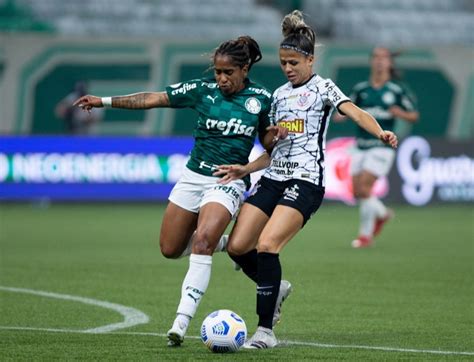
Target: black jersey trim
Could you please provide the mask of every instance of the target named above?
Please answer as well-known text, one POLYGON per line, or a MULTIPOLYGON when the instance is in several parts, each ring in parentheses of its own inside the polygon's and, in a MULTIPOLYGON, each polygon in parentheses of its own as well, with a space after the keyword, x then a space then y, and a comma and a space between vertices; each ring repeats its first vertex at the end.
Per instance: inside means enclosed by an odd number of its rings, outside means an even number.
POLYGON ((341 101, 336 107, 338 112, 342 115, 346 116, 346 114, 339 109, 340 105, 341 105, 348 102, 352 102, 352 100, 348 99, 341 101))
POLYGON ((312 74, 312 76, 306 81, 298 85, 292 85, 293 90, 294 89, 299 88, 306 85, 308 83, 316 76, 316 74, 312 74))
POLYGON ((320 156, 317 162, 319 167, 319 175, 318 186, 323 187, 323 185, 324 167, 322 165, 324 161, 325 157, 324 156, 323 145, 325 130, 327 126, 327 121, 329 114, 331 110, 331 106, 327 105, 324 107, 324 111, 321 122, 321 125, 318 136, 318 147, 320 155, 320 156))

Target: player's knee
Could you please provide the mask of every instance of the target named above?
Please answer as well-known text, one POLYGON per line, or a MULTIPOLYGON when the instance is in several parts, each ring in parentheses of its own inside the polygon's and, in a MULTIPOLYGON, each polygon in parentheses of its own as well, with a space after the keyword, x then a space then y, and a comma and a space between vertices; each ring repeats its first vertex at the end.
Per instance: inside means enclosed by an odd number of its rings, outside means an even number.
POLYGON ((176 249, 176 247, 172 245, 173 244, 164 239, 160 239, 160 248, 162 255, 166 258, 170 259, 174 259, 179 258, 180 254, 181 256, 182 251, 176 249))
POLYGON ((370 187, 360 186, 359 187, 355 187, 353 193, 354 193, 354 197, 358 199, 370 197, 371 189, 370 187))
POLYGON ((260 239, 258 243, 257 248, 258 253, 264 252, 269 253, 277 253, 279 252, 278 243, 274 240, 270 238, 265 238, 267 239, 260 239))
POLYGON ((197 231, 196 232, 193 239, 193 253, 194 253, 202 255, 212 255, 216 245, 210 241, 210 236, 207 232, 197 231))
POLYGON ((249 251, 247 247, 246 249, 246 246, 239 242, 234 240, 231 240, 227 245, 227 253, 231 256, 239 256, 244 254, 248 252, 249 251))

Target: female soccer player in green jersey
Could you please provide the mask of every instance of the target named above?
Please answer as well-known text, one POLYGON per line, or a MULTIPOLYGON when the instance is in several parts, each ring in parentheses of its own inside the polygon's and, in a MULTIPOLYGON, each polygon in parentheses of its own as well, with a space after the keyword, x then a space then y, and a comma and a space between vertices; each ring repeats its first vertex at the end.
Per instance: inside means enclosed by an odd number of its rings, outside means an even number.
POLYGON ((184 254, 190 240, 192 246, 188 271, 183 281, 181 297, 173 327, 168 331, 168 346, 179 346, 183 341, 190 322, 208 286, 211 273, 212 255, 216 248, 225 249, 225 245, 217 246, 221 236, 241 205, 243 195, 249 184, 249 178, 236 180, 225 185, 217 183, 218 178, 212 175, 218 165, 233 163, 246 164, 257 133, 263 146, 270 147, 278 139, 286 136, 286 129, 270 125, 268 117, 271 101, 271 95, 268 90, 248 79, 248 73, 254 63, 258 62, 262 57, 258 44, 252 37, 245 36, 222 43, 213 54, 214 79, 198 79, 172 85, 162 92, 147 92, 128 95, 101 98, 89 95, 79 98, 74 104, 87 111, 94 107, 108 107, 132 109, 146 109, 158 107, 182 108, 189 107, 198 111, 198 120, 194 131, 195 143, 183 174, 171 192, 161 227, 160 244, 162 254, 168 258, 177 258, 184 254))
POLYGON ((324 79, 313 72, 315 41, 315 32, 304 22, 301 12, 296 11, 283 18, 282 31, 284 36, 279 52, 281 69, 289 81, 274 91, 270 115, 271 122, 289 128, 288 137, 277 142, 270 157, 266 154, 246 165, 223 165, 215 174, 223 176, 222 183, 245 176, 249 173, 269 166, 258 183, 253 194, 245 201, 230 237, 227 247, 229 255, 256 284, 258 324, 255 334, 243 344, 245 348, 272 348, 278 344, 272 328, 279 321, 281 304, 291 291, 291 284, 283 280, 279 254, 285 246, 304 226, 321 205, 325 190, 324 162, 325 156, 325 138, 331 114, 335 108, 345 114, 370 133, 375 138, 394 147, 398 144, 394 132, 383 130, 374 118, 351 102, 330 79, 324 79))
MULTIPOLYGON (((393 164, 395 157, 395 151, 378 140, 374 139, 362 127, 357 128, 357 147, 351 161, 351 172, 354 197, 359 201, 360 220, 358 237, 352 241, 352 247, 357 248, 373 246, 373 238, 380 233, 385 223, 393 217, 393 211, 387 208, 378 197, 372 194, 372 189, 377 179, 388 174, 393 164)), ((395 73, 393 58, 394 56, 388 48, 378 47, 373 49, 370 62, 371 71, 369 80, 356 84, 352 90, 351 99, 358 106, 374 116, 384 129, 393 130, 397 119, 413 123, 418 120, 419 114, 416 109, 415 103, 402 85, 393 81, 395 73)), ((335 117, 335 121, 346 119, 343 117, 335 117)))

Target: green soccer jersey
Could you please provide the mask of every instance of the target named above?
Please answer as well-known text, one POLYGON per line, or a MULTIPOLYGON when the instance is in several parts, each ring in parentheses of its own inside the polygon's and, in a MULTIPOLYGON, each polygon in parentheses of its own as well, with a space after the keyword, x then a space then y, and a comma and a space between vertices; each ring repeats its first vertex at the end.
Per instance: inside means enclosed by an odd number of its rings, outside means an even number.
MULTIPOLYGON (((256 135, 265 132, 266 127, 270 124, 268 114, 271 103, 271 95, 267 89, 249 80, 245 80, 245 88, 236 94, 225 96, 220 90, 214 79, 196 79, 165 87, 172 108, 192 108, 198 112, 198 118, 193 134, 195 141, 187 167, 193 171, 210 177, 218 164, 247 164, 249 155, 253 147, 256 135)), ((249 186, 249 176, 244 180, 249 186)))
MULTIPOLYGON (((396 105, 407 111, 415 111, 415 106, 414 102, 405 89, 400 85, 390 81, 386 83, 380 88, 373 88, 370 83, 366 81, 357 84, 353 89, 351 96, 352 101, 359 107, 371 114, 378 122, 382 129, 393 131, 396 119, 392 115, 389 110, 390 107, 396 105)), ((389 147, 359 126, 358 128, 357 137, 357 144, 359 148, 364 149, 375 147, 389 147)))

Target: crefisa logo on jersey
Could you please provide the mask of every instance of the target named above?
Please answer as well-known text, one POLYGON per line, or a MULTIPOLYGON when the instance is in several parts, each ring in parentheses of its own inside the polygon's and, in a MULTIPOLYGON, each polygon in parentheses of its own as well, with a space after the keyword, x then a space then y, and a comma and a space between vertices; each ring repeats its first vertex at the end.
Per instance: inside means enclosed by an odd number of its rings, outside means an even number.
POLYGON ((175 88, 171 93, 171 95, 183 94, 183 95, 187 93, 189 91, 196 88, 198 86, 194 83, 187 83, 181 84, 183 83, 178 83, 170 87, 175 88))
POLYGON ((259 100, 257 98, 251 97, 252 98, 248 98, 245 103, 245 107, 249 113, 253 114, 257 114, 260 112, 261 108, 261 104, 259 100))

